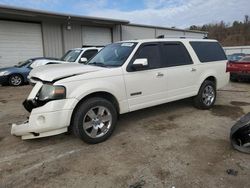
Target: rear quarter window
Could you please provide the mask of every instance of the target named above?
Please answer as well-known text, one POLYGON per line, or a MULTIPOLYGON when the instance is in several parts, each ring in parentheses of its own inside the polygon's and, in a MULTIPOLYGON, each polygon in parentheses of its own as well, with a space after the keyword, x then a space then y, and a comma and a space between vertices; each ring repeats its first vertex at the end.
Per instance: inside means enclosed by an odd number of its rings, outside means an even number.
POLYGON ((203 63, 216 61, 227 60, 227 58, 224 51, 221 46, 218 42, 206 42, 194 41, 189 43, 191 44, 191 45, 198 57, 200 61, 201 62, 203 63))

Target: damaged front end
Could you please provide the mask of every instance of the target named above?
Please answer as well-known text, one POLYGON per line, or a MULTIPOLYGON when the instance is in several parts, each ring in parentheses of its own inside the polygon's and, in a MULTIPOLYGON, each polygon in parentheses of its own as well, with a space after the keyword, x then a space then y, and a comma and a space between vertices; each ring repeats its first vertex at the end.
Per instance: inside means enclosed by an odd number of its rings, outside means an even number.
POLYGON ((11 133, 13 135, 22 137, 22 139, 28 139, 37 138, 59 134, 67 131, 67 127, 69 126, 70 122, 71 115, 73 111, 73 107, 76 102, 76 99, 66 99, 66 87, 62 86, 39 82, 37 82, 27 99, 23 103, 24 108, 31 113, 28 121, 21 124, 12 124, 11 133))

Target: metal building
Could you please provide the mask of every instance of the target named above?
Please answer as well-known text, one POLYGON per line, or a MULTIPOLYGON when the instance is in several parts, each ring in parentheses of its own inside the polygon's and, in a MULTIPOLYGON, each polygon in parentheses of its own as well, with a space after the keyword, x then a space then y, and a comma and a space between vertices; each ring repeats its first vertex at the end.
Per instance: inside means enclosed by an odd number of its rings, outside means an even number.
POLYGON ((230 47, 223 47, 224 50, 227 55, 230 55, 236 53, 241 53, 250 54, 250 46, 232 46, 230 47))
POLYGON ((103 46, 116 41, 134 39, 156 38, 157 36, 162 35, 173 37, 179 36, 188 37, 203 38, 207 36, 207 32, 194 31, 171 28, 160 27, 144 25, 129 24, 129 21, 125 20, 110 19, 85 16, 73 15, 58 13, 22 8, 0 5, 0 67, 13 65, 20 61, 22 61, 32 57, 38 57, 43 56, 60 58, 68 49, 84 46, 103 46))

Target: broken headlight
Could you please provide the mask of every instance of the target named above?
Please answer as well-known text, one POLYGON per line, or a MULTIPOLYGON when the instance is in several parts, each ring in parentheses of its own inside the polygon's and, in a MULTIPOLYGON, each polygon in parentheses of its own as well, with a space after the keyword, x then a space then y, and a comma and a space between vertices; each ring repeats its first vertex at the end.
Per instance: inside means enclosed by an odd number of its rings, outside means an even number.
POLYGON ((44 102, 48 101, 53 100, 65 99, 66 97, 66 88, 63 86, 52 85, 44 84, 38 93, 37 97, 35 98, 39 101, 43 101, 44 102))

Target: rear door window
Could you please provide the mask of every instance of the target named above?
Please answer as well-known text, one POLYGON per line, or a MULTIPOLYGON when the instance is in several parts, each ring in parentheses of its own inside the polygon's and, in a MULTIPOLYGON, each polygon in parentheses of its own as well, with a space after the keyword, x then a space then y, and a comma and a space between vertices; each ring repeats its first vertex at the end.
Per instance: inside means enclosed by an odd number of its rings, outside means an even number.
POLYGON ((173 43, 163 43, 162 46, 163 59, 162 66, 164 67, 179 66, 184 65, 188 65, 193 63, 191 58, 188 52, 185 47, 182 43, 175 42, 173 43))
POLYGON ((198 41, 197 41, 190 42, 191 45, 198 57, 200 61, 201 62, 203 63, 215 61, 227 60, 227 58, 224 51, 218 42, 206 42, 198 41))

